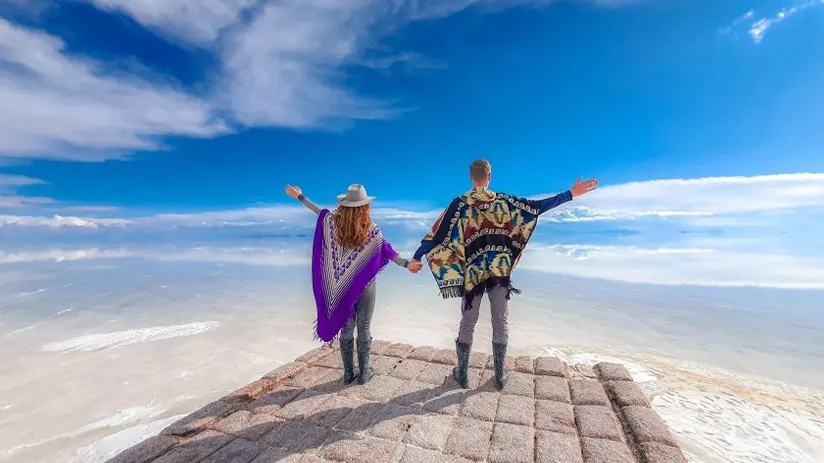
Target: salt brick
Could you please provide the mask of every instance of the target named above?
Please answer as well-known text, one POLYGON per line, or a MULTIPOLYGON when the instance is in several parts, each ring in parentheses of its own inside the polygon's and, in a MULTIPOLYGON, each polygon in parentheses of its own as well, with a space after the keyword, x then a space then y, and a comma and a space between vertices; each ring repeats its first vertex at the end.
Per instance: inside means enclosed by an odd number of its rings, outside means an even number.
POLYGON ((393 343, 382 351, 382 355, 400 358, 404 358, 413 350, 413 346, 407 344, 399 343, 393 343))
POLYGON ((535 376, 535 395, 536 399, 552 400, 558 402, 569 404, 571 400, 568 381, 565 378, 552 376, 535 376))
POLYGON ((515 359, 515 366, 514 370, 519 372, 533 374, 534 372, 534 368, 533 359, 528 356, 520 356, 515 359))
POLYGON ((594 369, 601 381, 611 381, 615 380, 622 381, 633 381, 632 377, 623 365, 615 363, 602 362, 595 365, 594 369))
POLYGON ((432 450, 442 451, 451 430, 454 418, 446 415, 433 413, 431 414, 419 415, 410 428, 404 440, 405 443, 432 450))
POLYGON ((610 381, 604 384, 604 385, 615 404, 622 408, 629 406, 639 406, 650 407, 649 399, 636 383, 627 381, 610 381))
POLYGON ((534 429, 528 427, 502 423, 497 423, 494 425, 487 462, 492 463, 528 463, 534 461, 534 429))
POLYGON ((582 453, 578 436, 568 434, 551 432, 540 430, 536 430, 535 449, 535 461, 538 463, 583 463, 582 453))
POLYGON ((552 432, 576 435, 577 433, 573 409, 571 405, 553 401, 537 400, 535 403, 536 408, 535 417, 535 428, 552 432))
POLYGON ((493 426, 492 422, 482 421, 461 417, 454 421, 451 433, 447 441, 444 452, 448 454, 455 455, 475 461, 482 461, 486 459, 488 452, 493 426))
POLYGON ((350 463, 382 463, 390 461, 395 449, 398 445, 397 443, 384 440, 361 436, 354 434, 337 432, 330 437, 320 453, 322 457, 328 460, 350 463))
POLYGON ((622 439, 622 432, 611 408, 596 406, 575 406, 574 411, 576 422, 580 436, 601 439, 605 439, 619 441, 622 439))
POLYGON ((567 376, 567 365, 559 359, 555 357, 538 357, 535 361, 535 374, 540 375, 546 375, 562 377, 567 376))
POLYGON ((673 437, 665 423, 655 411, 649 408, 638 406, 630 406, 622 409, 622 413, 633 436, 638 443, 655 442, 674 447, 678 446, 677 440, 673 437))
POLYGON ((532 427, 534 425, 535 411, 535 401, 531 398, 512 395, 502 395, 498 406, 497 413, 496 422, 501 422, 526 426, 532 427))
POLYGON ((639 444, 640 452, 646 463, 687 463, 687 460, 679 448, 667 446, 662 444, 651 442, 639 444))
POLYGON ((609 440, 590 438, 581 438, 582 448, 582 452, 585 463, 635 463, 635 459, 631 455, 625 443, 609 440))
POLYGON ((609 406, 609 401, 603 387, 599 382, 590 380, 580 379, 573 379, 569 381, 570 393, 573 405, 588 405, 609 406))

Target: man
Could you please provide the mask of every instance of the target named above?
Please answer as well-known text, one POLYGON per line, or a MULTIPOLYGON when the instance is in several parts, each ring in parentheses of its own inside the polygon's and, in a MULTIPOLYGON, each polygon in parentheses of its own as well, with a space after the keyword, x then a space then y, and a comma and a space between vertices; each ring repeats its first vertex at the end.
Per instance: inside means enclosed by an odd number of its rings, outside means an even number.
POLYGON ((473 184, 473 189, 452 201, 423 240, 413 259, 413 264, 425 256, 444 298, 463 297, 463 312, 456 344, 458 365, 453 371, 454 378, 464 388, 468 387, 468 365, 475 326, 477 322, 482 295, 486 292, 491 306, 493 335, 493 353, 496 387, 502 390, 507 380, 507 373, 504 366, 508 341, 508 301, 512 292, 518 292, 512 285, 510 277, 537 223, 538 215, 596 189, 598 180, 582 182, 580 177, 569 191, 541 200, 530 200, 490 191, 491 165, 485 160, 475 160, 470 167, 470 178, 473 184))

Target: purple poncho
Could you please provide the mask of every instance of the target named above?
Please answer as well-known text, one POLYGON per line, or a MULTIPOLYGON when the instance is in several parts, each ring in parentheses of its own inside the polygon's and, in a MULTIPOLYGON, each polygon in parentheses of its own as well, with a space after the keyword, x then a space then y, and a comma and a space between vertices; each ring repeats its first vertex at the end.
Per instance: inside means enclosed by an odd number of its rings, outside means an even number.
POLYGON ((369 241, 365 245, 355 249, 345 249, 337 243, 334 222, 334 214, 325 209, 320 211, 314 238, 312 262, 312 273, 313 287, 317 308, 316 336, 326 342, 332 341, 354 313, 355 305, 368 285, 397 254, 384 239, 378 226, 373 222, 369 232, 369 241))

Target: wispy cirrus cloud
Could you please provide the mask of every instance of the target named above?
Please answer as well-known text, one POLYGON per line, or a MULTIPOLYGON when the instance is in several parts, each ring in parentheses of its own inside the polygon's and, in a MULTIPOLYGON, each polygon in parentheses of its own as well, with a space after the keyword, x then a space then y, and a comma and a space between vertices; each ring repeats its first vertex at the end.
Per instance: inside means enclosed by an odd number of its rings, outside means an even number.
POLYGON ((756 14, 755 10, 751 10, 736 19, 728 26, 723 27, 719 32, 728 33, 733 32, 742 27, 747 27, 746 31, 755 44, 759 44, 763 41, 764 37, 770 28, 807 9, 824 4, 824 0, 806 0, 793 6, 780 9, 775 15, 763 17, 754 20, 756 14))
MULTIPOLYGON (((6 209, 42 208, 46 205, 50 206, 41 210, 47 210, 63 212, 81 212, 85 213, 96 212, 114 212, 119 208, 108 206, 80 205, 61 205, 60 202, 48 197, 32 196, 19 194, 18 190, 24 187, 48 184, 45 180, 19 175, 11 175, 0 173, 0 211, 6 209)), ((3 226, 3 219, 0 219, 0 226, 3 226)), ((4 216, 8 218, 13 216, 4 216)))
POLYGON ((41 184, 45 183, 43 180, 19 175, 9 175, 0 173, 0 191, 3 191, 4 188, 11 187, 17 187, 21 186, 41 184))
POLYGON ((96 161, 122 157, 129 151, 158 149, 162 147, 161 137, 171 135, 198 137, 212 136, 226 131, 226 125, 213 117, 213 105, 168 84, 154 82, 135 76, 116 76, 110 73, 105 64, 91 59, 69 56, 61 39, 37 30, 29 29, 0 18, 0 102, 0 155, 21 158, 47 158, 74 161, 96 161))
MULTIPOLYGON (((496 9, 552 3, 546 0, 362 0, 339 2, 324 0, 285 0, 274 2, 254 0, 163 0, 84 0, 102 10, 127 15, 142 26, 171 41, 213 54, 219 66, 215 74, 204 76, 197 95, 168 78, 154 79, 125 72, 113 65, 72 50, 69 54, 62 39, 45 31, 28 28, 0 17, 0 136, 0 157, 54 159, 89 162, 127 158, 132 151, 164 149, 163 139, 169 136, 212 137, 224 134, 236 126, 273 126, 304 129, 326 129, 350 120, 391 118, 405 109, 356 92, 346 84, 346 69, 354 64, 381 72, 399 66, 405 69, 438 68, 445 64, 408 50, 395 52, 379 46, 382 38, 411 22, 444 17, 475 6, 496 9)), ((579 0, 599 4, 619 4, 623 1, 579 0)), ((16 9, 29 4, 15 0, 16 9)))
POLYGON ((15 175, 8 175, 0 173, 0 209, 17 209, 26 207, 52 203, 54 201, 50 198, 40 197, 24 196, 17 194, 18 188, 26 186, 42 184, 47 183, 42 180, 25 176, 15 175))
POLYGON ((148 1, 134 0, 86 0, 102 9, 119 11, 132 17, 141 24, 161 34, 174 39, 201 46, 208 46, 216 40, 223 29, 237 22, 244 11, 258 3, 258 0, 201 0, 196 2, 180 0, 148 1))

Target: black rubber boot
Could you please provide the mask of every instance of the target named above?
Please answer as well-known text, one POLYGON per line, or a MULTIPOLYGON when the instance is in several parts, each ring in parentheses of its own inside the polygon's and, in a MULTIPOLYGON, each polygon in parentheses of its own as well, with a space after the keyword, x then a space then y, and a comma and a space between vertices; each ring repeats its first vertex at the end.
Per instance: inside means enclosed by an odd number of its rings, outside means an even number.
POLYGON ((464 343, 456 340, 457 366, 453 370, 453 376, 456 381, 462 388, 466 389, 469 387, 468 382, 468 376, 469 360, 471 349, 471 343, 464 343))
POLYGON ((506 360, 507 344, 497 343, 493 342, 493 353, 496 387, 498 390, 502 390, 508 379, 508 375, 506 371, 505 364, 506 360))
POLYGON ((358 376, 358 372, 354 365, 354 348, 355 340, 353 339, 346 340, 340 339, 340 348, 342 359, 344 373, 343 384, 352 384, 358 376))
POLYGON ((372 339, 364 340, 358 338, 357 342, 358 360, 360 370, 360 374, 358 377, 358 384, 364 384, 370 380, 374 375, 373 371, 369 364, 371 348, 371 343, 372 339))

